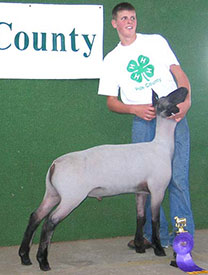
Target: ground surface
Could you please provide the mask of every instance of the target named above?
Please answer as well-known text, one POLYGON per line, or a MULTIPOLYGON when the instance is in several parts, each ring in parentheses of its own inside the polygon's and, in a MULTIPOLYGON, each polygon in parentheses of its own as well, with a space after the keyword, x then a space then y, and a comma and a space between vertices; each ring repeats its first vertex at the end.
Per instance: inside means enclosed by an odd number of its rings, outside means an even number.
MULTIPOLYGON (((59 243, 52 243, 49 252, 49 260, 51 268, 51 271, 47 272, 40 271, 36 258, 37 245, 33 245, 31 251, 31 259, 34 265, 28 266, 21 265, 20 260, 17 254, 18 250, 18 246, 10 247, 0 247, 0 274, 19 275, 47 274, 50 275, 58 274, 77 275, 109 275, 113 274, 124 275, 151 275, 155 274, 162 275, 178 275, 187 274, 180 270, 169 265, 172 259, 172 248, 165 249, 167 256, 165 257, 156 257, 152 249, 148 249, 145 254, 137 254, 126 246, 131 237, 120 237, 118 238, 97 240, 75 241, 59 243)), ((192 254, 194 262, 200 267, 208 270, 208 230, 200 230, 196 232, 195 245, 192 254)))

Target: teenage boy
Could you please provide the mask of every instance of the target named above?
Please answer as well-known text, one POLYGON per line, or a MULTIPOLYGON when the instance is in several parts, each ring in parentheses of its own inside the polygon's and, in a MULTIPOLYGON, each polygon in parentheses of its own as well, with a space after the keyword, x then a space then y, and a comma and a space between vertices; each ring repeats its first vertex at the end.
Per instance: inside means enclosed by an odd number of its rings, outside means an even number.
MULTIPOLYGON (((154 137, 155 133, 156 119, 155 109, 152 105, 152 88, 156 91, 159 97, 167 95, 178 87, 186 87, 189 92, 184 102, 178 105, 180 111, 169 119, 174 119, 178 122, 175 132, 175 153, 174 151, 172 178, 169 185, 170 212, 173 229, 176 230, 174 216, 183 217, 187 219, 187 230, 194 236, 194 224, 190 201, 189 186, 189 154, 190 144, 188 123, 185 116, 191 105, 191 88, 188 78, 182 69, 176 57, 170 48, 167 42, 162 36, 155 34, 151 35, 136 33, 137 21, 135 8, 129 3, 120 3, 113 8, 112 15, 112 25, 117 31, 120 42, 111 52, 107 54, 104 60, 103 69, 99 84, 99 94, 107 96, 107 105, 110 110, 119 113, 134 114, 132 130, 132 142, 134 143, 151 141, 154 137), (118 97, 120 93, 121 101, 118 97)), ((161 206, 160 215, 160 238, 162 246, 165 247, 172 244, 174 234, 169 236, 168 231, 168 224, 161 206)), ((144 229, 144 233, 146 248, 151 247, 151 235, 152 231, 151 218, 150 198, 147 199, 146 206, 146 221, 144 229)), ((131 241, 128 245, 134 249, 134 241, 131 241)))

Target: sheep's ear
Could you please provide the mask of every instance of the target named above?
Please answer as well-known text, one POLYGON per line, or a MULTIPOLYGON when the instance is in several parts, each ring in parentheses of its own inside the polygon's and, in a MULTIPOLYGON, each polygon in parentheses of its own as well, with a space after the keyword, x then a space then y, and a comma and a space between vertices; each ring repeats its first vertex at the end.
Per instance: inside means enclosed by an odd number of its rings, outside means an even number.
POLYGON ((159 99, 159 98, 156 92, 152 89, 152 105, 155 106, 156 106, 159 99))
POLYGON ((167 97, 168 100, 171 104, 176 105, 184 101, 188 93, 188 89, 184 87, 181 87, 177 89, 170 93, 167 97))

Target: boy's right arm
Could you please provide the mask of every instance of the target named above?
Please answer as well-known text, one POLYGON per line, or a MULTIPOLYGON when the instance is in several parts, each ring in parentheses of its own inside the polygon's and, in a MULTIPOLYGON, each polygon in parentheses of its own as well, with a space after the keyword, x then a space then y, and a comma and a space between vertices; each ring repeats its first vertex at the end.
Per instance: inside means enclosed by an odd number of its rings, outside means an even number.
POLYGON ((149 121, 155 118, 156 116, 155 110, 152 104, 148 104, 134 105, 125 104, 118 99, 117 97, 113 96, 107 96, 107 105, 109 109, 110 110, 114 112, 121 113, 132 114, 137 116, 145 120, 149 121))

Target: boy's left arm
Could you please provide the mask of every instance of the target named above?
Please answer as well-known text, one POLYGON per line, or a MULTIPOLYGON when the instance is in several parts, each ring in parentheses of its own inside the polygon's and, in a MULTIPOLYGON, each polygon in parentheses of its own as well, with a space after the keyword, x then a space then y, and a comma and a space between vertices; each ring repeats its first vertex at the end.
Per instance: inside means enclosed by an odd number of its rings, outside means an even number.
POLYGON ((188 93, 186 98, 185 101, 179 104, 178 105, 180 111, 174 116, 170 118, 174 118, 178 123, 181 119, 183 119, 186 114, 191 106, 191 88, 189 80, 187 76, 183 70, 182 69, 180 65, 171 65, 170 68, 170 70, 174 77, 176 81, 178 87, 184 87, 188 89, 188 93))

